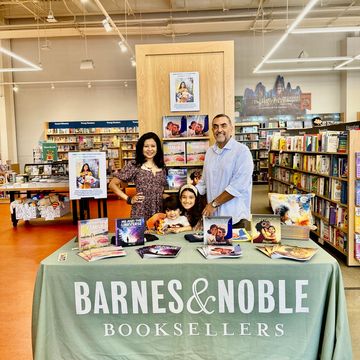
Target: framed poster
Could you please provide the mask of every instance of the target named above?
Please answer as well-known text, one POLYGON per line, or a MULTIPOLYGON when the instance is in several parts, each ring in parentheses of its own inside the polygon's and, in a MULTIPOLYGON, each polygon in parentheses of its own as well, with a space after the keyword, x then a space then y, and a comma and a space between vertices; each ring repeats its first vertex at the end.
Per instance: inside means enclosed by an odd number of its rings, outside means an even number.
POLYGON ((73 200, 84 198, 107 198, 106 162, 106 152, 68 152, 69 168, 69 187, 70 199, 73 200))
POLYGON ((199 72, 176 72, 174 73, 170 73, 170 109, 172 112, 179 111, 200 111, 199 84, 199 72))

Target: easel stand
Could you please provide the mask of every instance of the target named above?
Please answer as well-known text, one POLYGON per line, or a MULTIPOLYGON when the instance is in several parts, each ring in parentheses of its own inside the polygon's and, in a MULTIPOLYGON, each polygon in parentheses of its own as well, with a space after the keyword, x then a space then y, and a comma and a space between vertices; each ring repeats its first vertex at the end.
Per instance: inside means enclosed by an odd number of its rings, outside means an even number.
POLYGON ((78 220, 82 220, 89 219, 91 218, 90 209, 90 200, 96 200, 97 202, 97 206, 98 218, 107 217, 107 198, 100 199, 96 198, 83 198, 76 200, 72 200, 73 214, 73 224, 77 224, 78 220), (77 206, 77 202, 79 202, 79 213, 78 215, 77 206))

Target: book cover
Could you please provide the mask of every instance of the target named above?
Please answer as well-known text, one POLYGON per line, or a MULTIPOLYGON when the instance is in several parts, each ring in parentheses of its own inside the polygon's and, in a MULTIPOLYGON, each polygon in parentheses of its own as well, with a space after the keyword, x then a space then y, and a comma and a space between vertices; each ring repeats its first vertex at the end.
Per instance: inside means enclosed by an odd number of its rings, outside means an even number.
POLYGON ((355 165, 356 175, 355 175, 359 180, 360 176, 360 152, 356 152, 355 155, 355 165))
POLYGON ((189 137, 208 136, 209 134, 209 120, 208 115, 188 115, 187 117, 186 115, 186 120, 187 136, 189 137))
POLYGON ((341 132, 338 139, 338 147, 337 152, 342 153, 346 153, 347 151, 347 140, 348 142, 347 132, 341 132))
POLYGON ((90 261, 95 261, 107 258, 120 257, 125 256, 126 254, 125 250, 121 247, 115 246, 110 246, 112 245, 108 246, 107 246, 99 248, 95 248, 83 251, 78 253, 78 255, 87 261, 92 262, 90 261))
POLYGON ((123 219, 115 219, 115 227, 116 231, 115 238, 115 246, 125 246, 144 245, 144 239, 145 223, 144 218, 127 218, 123 219))
POLYGON ((242 256, 242 252, 241 248, 239 244, 238 244, 234 246, 225 246, 207 245, 201 246, 203 247, 198 247, 197 250, 207 259, 231 258, 238 258, 242 256))
POLYGON ((202 176, 202 173, 203 169, 201 168, 192 168, 187 170, 187 183, 192 185, 196 186, 197 184, 200 180, 202 176))
POLYGON ((360 234, 355 233, 354 235, 355 239, 355 248, 354 250, 355 254, 355 258, 360 261, 360 234))
POLYGON ((272 246, 256 246, 257 249, 269 257, 273 259, 284 258, 299 261, 305 261, 309 260, 314 256, 318 249, 309 247, 302 247, 287 245, 276 245, 272 246))
POLYGON ((57 161, 58 159, 58 146, 56 143, 50 142, 43 142, 42 145, 42 157, 43 161, 57 161))
POLYGON ((82 150, 92 149, 94 146, 93 138, 91 136, 87 136, 79 135, 78 137, 78 141, 79 149, 82 150))
POLYGON ((178 141, 174 142, 163 142, 164 159, 166 166, 171 166, 184 165, 185 163, 185 142, 183 141, 178 141))
POLYGON ((188 141, 186 145, 186 163, 189 165, 203 165, 205 159, 205 155, 207 150, 209 146, 209 141, 188 141))
POLYGON ((187 183, 187 169, 185 168, 170 168, 168 169, 167 170, 167 179, 168 189, 171 190, 177 190, 187 183))
POLYGON ((177 138, 187 136, 187 125, 186 116, 163 116, 163 137, 166 138, 177 138))
POLYGON ((173 258, 177 257, 181 250, 181 246, 165 245, 149 245, 151 246, 146 246, 136 249, 139 255, 143 258, 173 258))
POLYGON ((252 214, 251 228, 252 242, 255 243, 279 243, 281 240, 281 232, 280 219, 279 215, 259 214, 252 214))
POLYGON ((232 242, 242 242, 251 241, 251 236, 247 231, 247 230, 243 228, 238 228, 240 229, 233 229, 232 238, 232 242))
POLYGON ((354 230, 355 232, 360 234, 360 207, 355 207, 355 214, 354 221, 355 225, 354 223, 355 228, 354 230))
POLYGON ((78 223, 78 237, 79 249, 80 251, 87 250, 93 248, 97 248, 106 246, 110 244, 108 237, 108 218, 95 218, 97 219, 79 220, 78 223))
POLYGON ((204 245, 230 245, 232 236, 232 217, 217 216, 209 217, 203 216, 204 240, 204 245))
POLYGON ((355 204, 356 206, 360 206, 360 180, 356 180, 355 183, 355 204))

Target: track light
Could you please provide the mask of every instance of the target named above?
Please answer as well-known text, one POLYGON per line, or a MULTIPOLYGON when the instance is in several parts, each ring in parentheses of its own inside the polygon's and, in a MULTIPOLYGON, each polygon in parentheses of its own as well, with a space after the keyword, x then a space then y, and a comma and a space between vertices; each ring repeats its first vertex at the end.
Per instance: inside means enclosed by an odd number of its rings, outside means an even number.
POLYGON ((128 50, 128 48, 125 42, 123 41, 119 41, 118 44, 122 53, 126 53, 128 50))
POLYGON ((55 88, 55 86, 52 82, 51 86, 51 90, 54 90, 55 88))
POLYGON ((124 83, 124 87, 127 88, 128 86, 128 84, 126 80, 124 83))
POLYGON ((109 19, 104 19, 103 21, 102 19, 102 24, 106 32, 111 32, 113 30, 108 20, 109 19))
POLYGON ((46 19, 47 22, 52 23, 56 23, 57 21, 54 16, 53 12, 50 8, 48 15, 46 19))
POLYGON ((136 62, 135 57, 131 57, 130 61, 132 66, 135 67, 136 67, 136 62))
POLYGON ((80 64, 80 69, 83 70, 93 70, 94 68, 94 63, 92 59, 85 59, 87 60, 82 60, 80 64))
POLYGON ((88 82, 87 87, 90 89, 92 86, 91 82, 88 82))

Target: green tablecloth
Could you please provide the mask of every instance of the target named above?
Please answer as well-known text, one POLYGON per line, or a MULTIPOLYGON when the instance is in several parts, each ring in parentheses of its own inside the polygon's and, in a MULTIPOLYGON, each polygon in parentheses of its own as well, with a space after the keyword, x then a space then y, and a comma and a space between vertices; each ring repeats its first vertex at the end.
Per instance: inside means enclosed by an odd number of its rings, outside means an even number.
MULTIPOLYGON (((33 351, 35 360, 140 359, 215 359, 272 359, 276 360, 289 359, 352 359, 352 353, 345 298, 341 274, 337 261, 321 249, 309 262, 303 263, 281 259, 270 259, 258 251, 249 243, 242 244, 243 257, 238 259, 226 259, 206 260, 195 250, 199 244, 189 243, 180 235, 162 237, 157 243, 182 245, 182 251, 176 259, 141 259, 134 248, 127 248, 127 257, 88 262, 76 255, 75 244, 73 240, 41 262, 35 286, 33 306, 33 351), (57 261, 60 252, 68 252, 66 262, 57 261)), ((295 244, 317 247, 312 240, 295 244)))

